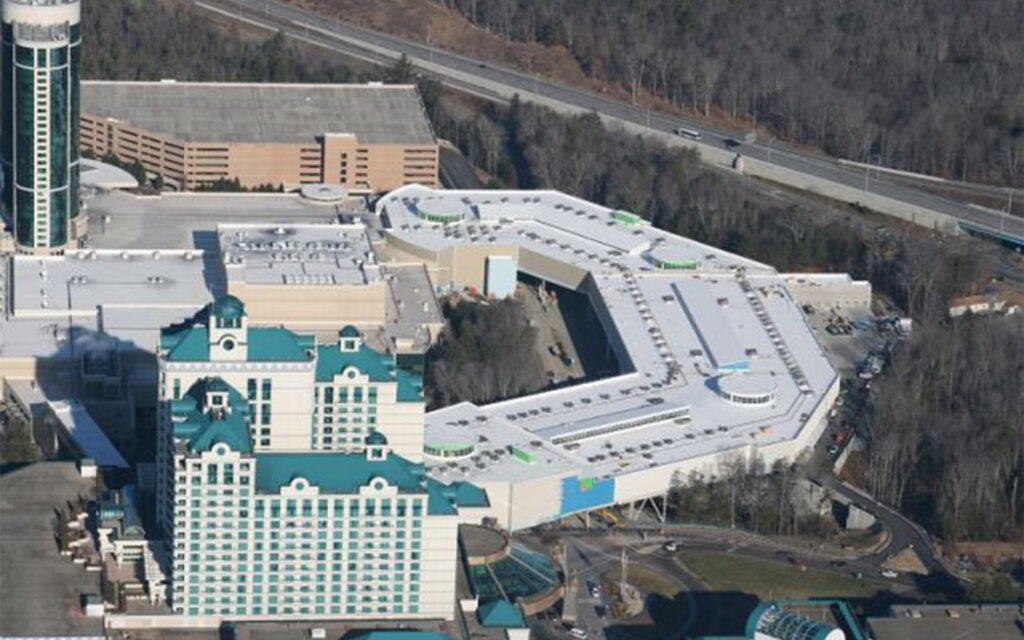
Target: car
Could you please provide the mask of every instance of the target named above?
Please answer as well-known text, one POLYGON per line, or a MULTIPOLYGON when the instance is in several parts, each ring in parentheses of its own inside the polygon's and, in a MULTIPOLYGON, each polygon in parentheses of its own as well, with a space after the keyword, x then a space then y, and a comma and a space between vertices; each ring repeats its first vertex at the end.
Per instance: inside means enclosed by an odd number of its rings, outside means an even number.
POLYGON ((600 599, 601 595, 601 591, 600 587, 595 585, 591 589, 591 596, 594 598, 600 599))
POLYGON ((841 568, 847 566, 847 562, 845 561, 839 560, 835 560, 830 563, 832 567, 839 568, 841 568))
POLYGON ((675 541, 670 541, 665 543, 663 547, 666 552, 673 553, 678 550, 678 543, 675 541))
POLYGON ((837 444, 832 444, 827 447, 827 452, 831 455, 835 455, 839 452, 839 448, 837 444))
POLYGON ((890 569, 886 569, 881 572, 881 576, 889 579, 893 579, 898 578, 899 574, 895 571, 890 569))
POLYGON ((607 609, 604 605, 599 605, 595 607, 595 612, 598 617, 604 619, 607 615, 607 609))
POLYGON ((584 629, 577 627, 572 627, 569 632, 570 636, 577 639, 584 640, 588 638, 588 634, 584 629))

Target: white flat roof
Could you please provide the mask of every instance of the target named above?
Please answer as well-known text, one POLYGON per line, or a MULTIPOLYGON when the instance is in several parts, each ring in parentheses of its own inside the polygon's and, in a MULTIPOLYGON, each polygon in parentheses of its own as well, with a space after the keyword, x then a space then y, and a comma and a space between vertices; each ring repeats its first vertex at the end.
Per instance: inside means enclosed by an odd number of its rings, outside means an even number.
POLYGON ((837 375, 786 288, 786 282, 773 267, 650 227, 638 218, 553 191, 441 191, 413 185, 391 192, 377 203, 378 212, 386 211, 391 227, 386 233, 434 253, 459 244, 515 246, 588 271, 592 278, 591 300, 610 321, 622 346, 622 375, 479 407, 465 403, 427 414, 426 442, 482 441, 485 452, 468 460, 427 462, 429 470, 446 480, 462 478, 479 482, 508 482, 573 472, 598 477, 611 476, 757 444, 768 444, 797 438, 837 375), (775 400, 767 406, 740 405, 727 401, 718 391, 718 382, 732 376, 727 388, 770 387, 775 400), (543 453, 532 464, 497 451, 525 446, 543 453), (446 217, 448 224, 430 222, 423 214, 446 217))
POLYGON ((240 281, 250 284, 340 285, 361 285, 381 280, 381 274, 369 241, 366 228, 361 224, 342 225, 300 224, 218 224, 220 251, 229 281, 240 281))

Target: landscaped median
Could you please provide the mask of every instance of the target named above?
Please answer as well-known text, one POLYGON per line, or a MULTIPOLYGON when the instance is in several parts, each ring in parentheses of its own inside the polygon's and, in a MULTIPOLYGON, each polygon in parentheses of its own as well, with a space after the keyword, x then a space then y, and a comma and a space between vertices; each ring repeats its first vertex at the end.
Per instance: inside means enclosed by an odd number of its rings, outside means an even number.
POLYGON ((808 569, 780 562, 715 551, 684 550, 677 555, 678 560, 702 579, 712 591, 722 591, 751 593, 762 600, 825 597, 844 599, 866 599, 875 596, 878 592, 890 590, 891 584, 880 580, 868 579, 859 579, 851 575, 808 569))

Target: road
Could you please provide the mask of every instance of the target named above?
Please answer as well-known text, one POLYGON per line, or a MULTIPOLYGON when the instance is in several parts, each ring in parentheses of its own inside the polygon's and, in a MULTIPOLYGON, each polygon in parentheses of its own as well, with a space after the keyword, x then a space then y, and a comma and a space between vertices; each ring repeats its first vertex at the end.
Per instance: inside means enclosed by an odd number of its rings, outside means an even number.
POLYGON ((443 186, 447 189, 482 189, 484 186, 477 176, 472 166, 459 150, 442 144, 440 151, 440 179, 443 186))
MULTIPOLYGON (((969 207, 965 204, 897 182, 876 171, 841 165, 834 160, 775 140, 747 140, 741 132, 714 127, 628 104, 614 99, 547 80, 538 76, 484 62, 459 54, 359 27, 274 0, 179 0, 214 10, 257 26, 279 30, 306 41, 367 60, 379 61, 405 54, 416 67, 455 88, 491 99, 508 99, 515 94, 566 110, 596 112, 606 119, 644 127, 652 131, 671 133, 681 126, 700 131, 702 144, 735 152, 790 171, 887 197, 900 202, 934 211, 1024 244, 1024 220, 997 212, 969 207)), ((677 144, 696 144, 678 139, 677 144)))

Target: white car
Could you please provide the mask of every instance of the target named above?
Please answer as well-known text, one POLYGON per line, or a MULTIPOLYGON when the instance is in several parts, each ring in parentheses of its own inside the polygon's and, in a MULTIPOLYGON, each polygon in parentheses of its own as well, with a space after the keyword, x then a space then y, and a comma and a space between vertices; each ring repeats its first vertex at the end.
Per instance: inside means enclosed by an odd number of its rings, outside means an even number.
POLYGON ((572 637, 582 640, 587 640, 588 636, 587 632, 583 629, 578 627, 573 627, 569 632, 572 637))
POLYGON ((881 576, 886 578, 893 579, 898 578, 899 574, 893 570, 888 569, 881 572, 881 576))
POLYGON ((673 553, 678 550, 678 543, 674 541, 670 541, 665 543, 663 548, 666 552, 673 553))

